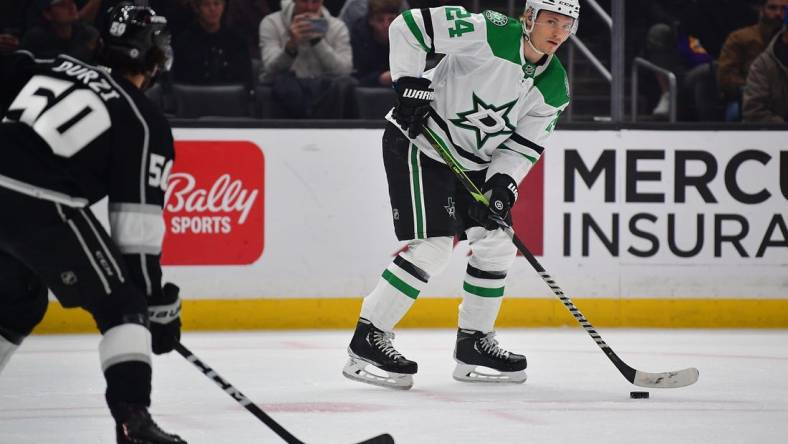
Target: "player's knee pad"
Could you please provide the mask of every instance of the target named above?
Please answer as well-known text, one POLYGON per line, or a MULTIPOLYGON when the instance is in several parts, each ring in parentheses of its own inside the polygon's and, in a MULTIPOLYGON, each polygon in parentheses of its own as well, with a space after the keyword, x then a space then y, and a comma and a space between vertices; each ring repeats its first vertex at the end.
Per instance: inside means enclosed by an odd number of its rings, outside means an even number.
POLYGON ((130 323, 148 326, 147 308, 146 297, 141 291, 129 283, 127 283, 115 289, 110 295, 94 300, 89 306, 85 307, 93 316, 100 331, 104 333, 117 326, 130 323))
POLYGON ((416 239, 409 241, 407 250, 399 254, 406 260, 431 276, 438 274, 447 266, 453 249, 453 237, 431 237, 424 239, 416 239))
POLYGON ((470 265, 481 270, 492 272, 507 272, 513 263, 517 251, 515 246, 507 234, 502 230, 486 230, 480 227, 476 227, 468 231, 468 236, 471 243, 471 256, 469 260, 470 265))
POLYGON ((10 359, 11 355, 15 352, 19 345, 8 340, 4 336, 0 335, 0 374, 5 366, 10 359))
POLYGON ((134 323, 127 323, 112 327, 104 333, 99 345, 99 353, 101 365, 104 372, 110 367, 114 365, 126 362, 144 362, 150 366, 152 349, 151 336, 149 330, 145 326, 134 323))

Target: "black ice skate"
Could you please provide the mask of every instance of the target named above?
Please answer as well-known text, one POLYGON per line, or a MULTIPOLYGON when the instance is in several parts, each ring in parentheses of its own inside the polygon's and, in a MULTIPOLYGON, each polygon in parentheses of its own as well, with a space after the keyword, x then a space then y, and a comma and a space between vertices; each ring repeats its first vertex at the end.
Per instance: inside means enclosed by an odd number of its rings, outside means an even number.
POLYGON ((186 442, 177 435, 167 433, 160 428, 152 419, 146 408, 142 407, 130 407, 129 405, 124 413, 125 420, 116 424, 116 430, 117 444, 186 444, 186 442))
POLYGON ((383 331, 377 328, 368 320, 360 318, 348 349, 349 359, 343 370, 343 375, 349 379, 390 388, 406 390, 411 388, 413 384, 412 375, 417 372, 417 363, 407 359, 394 348, 391 341, 394 337, 393 333, 383 331), (386 373, 385 375, 380 375, 367 370, 369 364, 386 373))
POLYGON ((528 378, 524 371, 527 365, 526 357, 522 355, 513 353, 500 348, 498 341, 494 339, 495 332, 485 333, 479 331, 459 329, 454 356, 457 366, 453 374, 453 379, 464 382, 522 383, 528 378), (497 373, 484 373, 476 370, 479 365, 496 371, 497 373))

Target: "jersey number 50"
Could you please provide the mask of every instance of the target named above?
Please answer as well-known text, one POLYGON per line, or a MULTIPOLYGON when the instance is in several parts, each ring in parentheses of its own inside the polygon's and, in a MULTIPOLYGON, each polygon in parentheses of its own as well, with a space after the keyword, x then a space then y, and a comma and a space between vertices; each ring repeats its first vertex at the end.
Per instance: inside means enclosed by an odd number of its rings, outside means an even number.
POLYGON ((69 158, 78 152, 112 126, 111 119, 105 105, 95 93, 86 89, 70 89, 74 86, 73 82, 45 76, 38 75, 31 78, 15 99, 8 110, 8 114, 21 111, 18 121, 27 124, 45 141, 56 155, 69 158))

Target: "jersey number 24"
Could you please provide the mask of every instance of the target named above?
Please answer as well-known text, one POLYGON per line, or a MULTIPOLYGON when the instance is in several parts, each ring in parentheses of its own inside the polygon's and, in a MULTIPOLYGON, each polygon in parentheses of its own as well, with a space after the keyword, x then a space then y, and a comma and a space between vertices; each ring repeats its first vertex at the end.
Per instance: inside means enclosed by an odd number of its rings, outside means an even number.
POLYGON ((461 7, 445 7, 446 19, 454 22, 454 27, 448 29, 449 36, 452 38, 457 37, 461 37, 464 33, 473 31, 474 27, 472 23, 463 19, 471 16, 471 13, 461 7))

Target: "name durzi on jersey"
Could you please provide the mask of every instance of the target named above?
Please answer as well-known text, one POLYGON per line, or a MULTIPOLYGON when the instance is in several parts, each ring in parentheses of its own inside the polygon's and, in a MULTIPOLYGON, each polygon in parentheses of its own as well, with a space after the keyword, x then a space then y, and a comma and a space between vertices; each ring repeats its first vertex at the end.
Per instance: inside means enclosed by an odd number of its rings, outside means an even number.
POLYGON ((121 97, 110 83, 94 69, 81 65, 76 64, 65 59, 61 64, 51 70, 55 72, 61 72, 73 78, 77 81, 82 83, 98 94, 104 102, 121 97))

